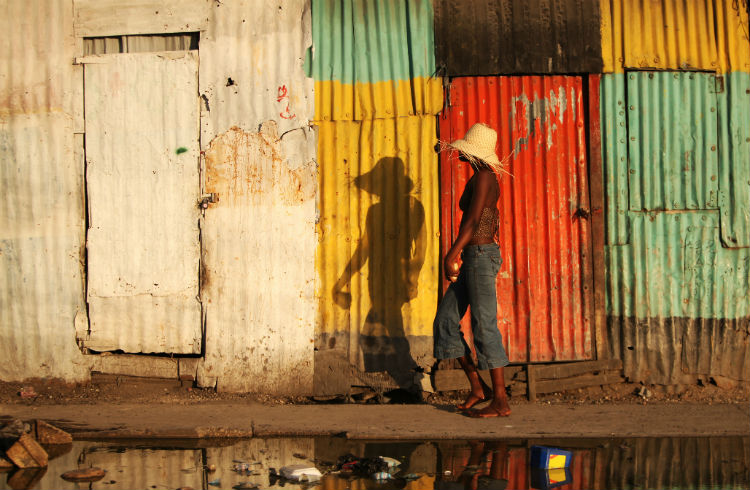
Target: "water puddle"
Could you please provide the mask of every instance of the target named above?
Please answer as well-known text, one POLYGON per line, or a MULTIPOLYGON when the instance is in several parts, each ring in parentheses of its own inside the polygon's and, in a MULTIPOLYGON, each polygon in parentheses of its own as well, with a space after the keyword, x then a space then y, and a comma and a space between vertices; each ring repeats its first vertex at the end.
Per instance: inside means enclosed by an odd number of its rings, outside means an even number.
POLYGON ((540 440, 397 442, 389 441, 356 441, 333 437, 304 438, 277 438, 224 441, 75 442, 52 455, 47 470, 18 470, 0 474, 0 489, 170 489, 187 488, 213 490, 240 488, 319 489, 324 490, 421 489, 628 489, 699 488, 750 489, 750 437, 586 439, 540 440), (541 471, 530 468, 530 449, 531 445, 542 445, 572 451, 572 461, 568 470, 541 471), (319 482, 297 483, 275 476, 274 472, 291 465, 314 467, 324 473, 319 482), (104 478, 95 482, 67 482, 59 476, 66 471, 95 467, 107 470, 104 478), (378 457, 394 458, 399 464, 376 478, 367 471, 374 471, 378 457), (358 461, 347 465, 353 472, 335 471, 348 458, 358 461))

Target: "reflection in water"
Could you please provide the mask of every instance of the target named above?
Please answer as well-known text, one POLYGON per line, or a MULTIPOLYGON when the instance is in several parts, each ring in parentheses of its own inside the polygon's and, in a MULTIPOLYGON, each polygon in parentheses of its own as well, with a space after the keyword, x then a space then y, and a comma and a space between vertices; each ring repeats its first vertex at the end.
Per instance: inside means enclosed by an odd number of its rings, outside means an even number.
POLYGON ((369 207, 366 214, 364 231, 348 264, 334 286, 333 297, 336 304, 345 309, 351 309, 352 299, 349 289, 352 277, 368 264, 368 289, 371 305, 359 335, 359 347, 362 353, 365 372, 387 371, 402 388, 410 388, 413 383, 415 371, 419 369, 411 354, 410 347, 404 329, 402 307, 418 295, 418 277, 425 260, 426 246, 425 211, 420 201, 410 194, 414 185, 406 173, 403 160, 395 158, 381 158, 372 170, 355 178, 354 183, 358 188, 378 197, 379 201, 369 207))
POLYGON ((294 464, 313 465, 327 473, 315 488, 326 490, 362 489, 516 489, 539 488, 581 489, 744 488, 750 486, 750 437, 694 438, 655 438, 511 441, 364 442, 332 437, 305 438, 278 438, 225 441, 225 446, 212 446, 218 441, 192 441, 178 448, 174 440, 171 447, 95 442, 75 442, 68 453, 57 455, 46 470, 18 470, 0 476, 0 489, 34 488, 39 489, 164 489, 186 487, 197 489, 230 489, 243 484, 247 487, 299 489, 308 487, 301 484, 270 479, 271 470, 294 464), (397 459, 401 463, 390 481, 380 482, 370 477, 332 472, 339 458, 348 454, 364 458, 385 456, 397 459), (528 467, 529 449, 532 443, 563 448, 573 451, 573 459, 569 471, 539 472, 528 467), (59 475, 68 470, 98 466, 108 471, 104 479, 93 483, 75 483, 62 480, 59 475), (241 472, 232 471, 238 461, 249 463, 249 470, 241 472))

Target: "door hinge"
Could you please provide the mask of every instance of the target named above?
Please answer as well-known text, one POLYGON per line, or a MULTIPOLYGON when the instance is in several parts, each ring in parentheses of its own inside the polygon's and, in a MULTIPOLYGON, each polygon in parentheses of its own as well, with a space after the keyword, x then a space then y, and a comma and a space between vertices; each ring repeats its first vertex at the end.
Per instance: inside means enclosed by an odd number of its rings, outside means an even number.
POLYGON ((210 193, 208 194, 204 194, 198 202, 198 207, 202 209, 207 209, 210 203, 215 203, 219 201, 219 197, 218 193, 210 193))

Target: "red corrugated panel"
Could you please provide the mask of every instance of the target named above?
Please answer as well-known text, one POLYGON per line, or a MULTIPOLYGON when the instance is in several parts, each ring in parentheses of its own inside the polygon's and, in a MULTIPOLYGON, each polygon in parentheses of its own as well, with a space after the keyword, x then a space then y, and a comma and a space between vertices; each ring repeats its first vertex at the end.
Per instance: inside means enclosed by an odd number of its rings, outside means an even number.
MULTIPOLYGON (((450 86, 449 106, 440 117, 440 137, 443 142, 460 138, 470 126, 477 122, 485 122, 498 131, 498 154, 502 158, 509 155, 507 169, 512 176, 503 175, 500 180, 501 195, 499 205, 501 215, 500 244, 503 262, 498 278, 498 322, 511 363, 592 359, 592 338, 589 318, 592 304, 592 291, 588 280, 584 280, 585 263, 590 268, 590 228, 587 222, 589 211, 583 78, 564 76, 507 76, 502 77, 465 77, 454 79, 450 86)), ((458 161, 454 152, 441 152, 441 223, 443 255, 457 234, 461 218, 457 203, 471 172, 469 166, 458 161)))

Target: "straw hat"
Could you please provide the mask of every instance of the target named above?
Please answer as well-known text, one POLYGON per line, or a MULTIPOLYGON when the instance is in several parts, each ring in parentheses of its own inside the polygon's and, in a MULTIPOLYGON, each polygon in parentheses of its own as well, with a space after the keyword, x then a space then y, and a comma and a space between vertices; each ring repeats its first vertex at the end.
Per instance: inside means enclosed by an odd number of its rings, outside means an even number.
POLYGON ((463 139, 459 139, 447 145, 450 148, 460 151, 472 163, 482 162, 497 172, 502 170, 502 165, 495 151, 497 143, 497 132, 486 124, 482 123, 477 123, 468 129, 463 139))

